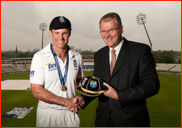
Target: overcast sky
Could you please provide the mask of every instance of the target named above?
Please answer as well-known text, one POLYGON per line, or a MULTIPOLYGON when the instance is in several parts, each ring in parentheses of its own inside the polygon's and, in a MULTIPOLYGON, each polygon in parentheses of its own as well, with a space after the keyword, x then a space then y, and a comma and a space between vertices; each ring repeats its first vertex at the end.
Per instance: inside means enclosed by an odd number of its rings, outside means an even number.
POLYGON ((159 50, 168 50, 181 51, 181 1, 113 1, 46 1, 1 1, 1 50, 6 51, 15 50, 17 45, 18 50, 22 51, 26 51, 36 49, 41 49, 42 45, 42 33, 39 29, 39 25, 44 22, 47 26, 47 30, 44 33, 44 46, 45 46, 52 41, 48 31, 49 25, 52 19, 57 16, 64 16, 68 18, 71 22, 72 26, 72 34, 69 41, 69 45, 74 47, 76 49, 89 50, 96 51, 105 45, 100 35, 99 30, 99 21, 101 17, 105 14, 109 12, 115 12, 119 14, 122 20, 124 31, 123 35, 126 39, 139 42, 144 43, 149 45, 149 41, 147 36, 143 25, 139 25, 136 20, 136 16, 141 13, 145 14, 147 18, 147 21, 145 25, 149 34, 149 36, 153 45, 152 49, 156 51, 159 50))

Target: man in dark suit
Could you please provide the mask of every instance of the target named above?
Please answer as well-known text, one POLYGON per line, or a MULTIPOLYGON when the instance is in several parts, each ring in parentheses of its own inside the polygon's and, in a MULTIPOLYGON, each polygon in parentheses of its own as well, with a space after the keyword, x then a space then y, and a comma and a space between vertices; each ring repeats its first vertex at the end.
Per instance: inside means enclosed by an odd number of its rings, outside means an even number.
MULTIPOLYGON (((146 98, 153 96, 159 92, 160 85, 157 73, 155 67, 156 66, 149 46, 145 44, 129 41, 122 36, 123 32, 123 27, 119 15, 115 13, 108 13, 101 18, 100 23, 100 30, 101 36, 103 40, 107 45, 95 53, 94 58, 94 76, 101 78, 105 82, 104 84, 110 89, 98 97, 99 103, 96 112, 95 126, 110 127, 116 126, 119 127, 150 127, 150 122, 149 115, 146 104, 146 98), (115 53, 112 53, 113 49, 115 53)), ((93 98, 88 97, 81 95, 83 96, 77 97, 79 101, 85 100, 85 107, 93 98)))

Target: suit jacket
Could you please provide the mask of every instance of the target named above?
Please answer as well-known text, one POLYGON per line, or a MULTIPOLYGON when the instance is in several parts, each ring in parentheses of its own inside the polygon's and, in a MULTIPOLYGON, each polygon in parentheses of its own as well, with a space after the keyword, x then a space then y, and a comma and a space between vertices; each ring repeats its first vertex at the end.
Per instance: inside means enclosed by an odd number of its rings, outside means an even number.
MULTIPOLYGON (((157 73, 155 67, 156 65, 152 55, 150 47, 148 45, 129 41, 124 38, 124 42, 120 50, 112 75, 110 77, 109 50, 109 46, 104 47, 95 53, 94 58, 94 76, 101 78, 102 80, 106 82, 116 90, 118 95, 119 100, 110 99, 102 94, 98 97, 99 103, 96 112, 95 126, 100 126, 105 127, 111 117, 117 127, 140 127, 144 126, 146 127, 150 126, 149 114, 147 109, 146 102, 146 98, 150 97, 158 93, 160 85, 157 73)), ((86 106, 91 100, 91 98, 85 96, 86 106)))

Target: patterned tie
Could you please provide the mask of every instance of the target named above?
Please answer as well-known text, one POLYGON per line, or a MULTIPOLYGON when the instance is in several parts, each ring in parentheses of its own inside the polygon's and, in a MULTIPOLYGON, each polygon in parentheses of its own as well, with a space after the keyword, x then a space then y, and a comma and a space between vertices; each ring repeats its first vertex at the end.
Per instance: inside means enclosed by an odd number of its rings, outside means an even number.
POLYGON ((111 59, 110 70, 110 74, 111 76, 116 62, 116 53, 115 55, 116 50, 113 48, 111 51, 112 61, 111 59))

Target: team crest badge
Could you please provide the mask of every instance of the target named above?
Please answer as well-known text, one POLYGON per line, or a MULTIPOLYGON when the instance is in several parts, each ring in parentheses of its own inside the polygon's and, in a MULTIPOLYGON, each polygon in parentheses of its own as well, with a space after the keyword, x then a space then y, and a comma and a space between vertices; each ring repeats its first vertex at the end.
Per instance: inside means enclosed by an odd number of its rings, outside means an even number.
POLYGON ((61 15, 60 17, 60 22, 62 23, 66 21, 64 19, 61 15))
POLYGON ((77 70, 77 64, 76 60, 72 60, 74 61, 74 70, 77 70))
POLYGON ((90 83, 90 87, 95 88, 97 87, 97 82, 92 80, 90 83))

